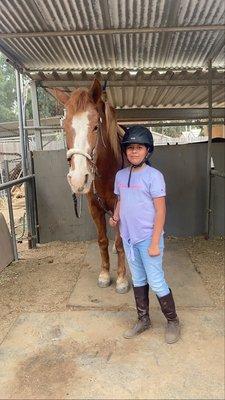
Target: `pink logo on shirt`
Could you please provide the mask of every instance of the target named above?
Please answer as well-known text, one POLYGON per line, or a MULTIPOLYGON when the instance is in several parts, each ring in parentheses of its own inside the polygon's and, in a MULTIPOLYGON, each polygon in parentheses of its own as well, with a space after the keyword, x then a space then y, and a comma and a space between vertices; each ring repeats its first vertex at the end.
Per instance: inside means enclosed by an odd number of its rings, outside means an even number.
MULTIPOLYGON (((130 184, 130 187, 129 188, 136 189, 142 189, 144 188, 143 185, 139 184, 130 184)), ((128 188, 128 187, 128 185, 123 183, 118 183, 118 187, 122 189, 128 188)))

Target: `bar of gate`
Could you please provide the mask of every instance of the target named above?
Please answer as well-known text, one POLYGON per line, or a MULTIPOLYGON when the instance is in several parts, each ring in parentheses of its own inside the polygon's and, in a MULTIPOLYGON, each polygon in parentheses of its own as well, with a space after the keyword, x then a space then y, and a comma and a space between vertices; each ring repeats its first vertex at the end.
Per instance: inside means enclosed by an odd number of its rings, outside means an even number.
MULTIPOLYGON (((12 240, 14 257, 15 261, 18 261, 18 256, 16 236, 14 219, 12 199, 11 190, 10 190, 13 186, 18 185, 23 183, 27 183, 29 187, 29 202, 32 202, 33 207, 35 199, 34 192, 34 180, 35 174, 28 175, 18 179, 9 181, 9 173, 8 162, 6 159, 4 163, 5 175, 5 182, 0 185, 0 191, 6 190, 7 196, 10 225, 10 228, 12 240)), ((31 234, 31 248, 36 248, 37 238, 36 229, 35 216, 30 215, 32 225, 31 234)), ((28 239, 29 241, 29 236, 28 239)))

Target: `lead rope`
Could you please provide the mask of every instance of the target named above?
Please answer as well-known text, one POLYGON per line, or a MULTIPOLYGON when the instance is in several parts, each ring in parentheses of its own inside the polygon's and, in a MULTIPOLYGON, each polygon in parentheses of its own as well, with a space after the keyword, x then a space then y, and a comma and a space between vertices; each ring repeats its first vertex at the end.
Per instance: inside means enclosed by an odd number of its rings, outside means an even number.
POLYGON ((78 202, 77 197, 75 193, 73 193, 72 196, 74 207, 75 214, 77 218, 80 218, 81 217, 82 207, 82 198, 80 195, 79 200, 80 198, 79 207, 79 212, 78 209, 78 202))
POLYGON ((100 206, 105 212, 107 214, 111 217, 113 218, 113 212, 110 210, 108 210, 104 202, 97 192, 94 180, 93 181, 93 193, 95 198, 100 206))

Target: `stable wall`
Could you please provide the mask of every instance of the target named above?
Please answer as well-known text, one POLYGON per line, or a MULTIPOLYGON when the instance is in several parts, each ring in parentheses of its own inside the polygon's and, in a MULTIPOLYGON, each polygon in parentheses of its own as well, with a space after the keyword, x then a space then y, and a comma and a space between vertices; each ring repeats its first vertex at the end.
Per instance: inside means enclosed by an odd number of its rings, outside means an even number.
MULTIPOLYGON (((205 233, 206 209, 206 169, 207 143, 196 143, 184 145, 156 147, 152 159, 152 165, 161 170, 165 177, 167 189, 167 217, 165 229, 166 235, 181 236, 191 236, 205 233)), ((96 238, 96 229, 88 211, 86 199, 84 196, 82 216, 80 220, 76 218, 70 189, 66 179, 67 169, 68 169, 65 150, 56 150, 54 151, 37 151, 33 152, 34 160, 34 167, 36 186, 40 243, 58 240, 67 241, 91 240, 96 238)), ((225 179, 218 177, 213 177, 212 186, 212 230, 214 235, 224 234, 224 195, 225 179)), ((212 143, 212 149, 215 168, 224 173, 225 143, 212 143)))

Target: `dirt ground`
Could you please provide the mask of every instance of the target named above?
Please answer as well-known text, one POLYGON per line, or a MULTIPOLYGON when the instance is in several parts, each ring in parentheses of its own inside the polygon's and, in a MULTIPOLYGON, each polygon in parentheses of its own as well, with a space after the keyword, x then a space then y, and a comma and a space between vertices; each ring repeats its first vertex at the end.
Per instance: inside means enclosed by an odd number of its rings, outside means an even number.
MULTIPOLYGON (((95 307, 84 311, 74 311, 68 306, 74 293, 88 293, 81 284, 83 275, 89 271, 92 260, 98 270, 97 242, 54 242, 38 246, 32 250, 28 249, 26 240, 18 244, 19 262, 14 262, 0 273, 0 340, 2 366, 0 376, 1 383, 0 398, 36 399, 71 398, 96 398, 97 393, 102 398, 153 398, 220 399, 224 398, 223 385, 224 346, 223 325, 224 279, 224 238, 218 237, 207 241, 202 237, 177 238, 169 237, 166 241, 167 249, 171 248, 185 249, 188 254, 188 264, 194 272, 195 280, 200 282, 197 292, 203 304, 207 303, 209 294, 214 306, 182 307, 182 338, 171 351, 163 341, 163 331, 162 316, 152 307, 152 315, 154 327, 151 333, 151 342, 144 333, 137 347, 128 341, 123 342, 122 333, 132 318, 136 316, 135 310, 113 312, 100 310, 96 306, 96 300, 101 299, 96 295, 95 274, 89 286, 94 294, 95 307), (143 366, 143 356, 147 351, 149 363, 143 366), (200 289, 204 284, 206 291, 204 297, 200 289), (191 264, 190 259, 200 277, 198 277, 191 264), (105 390, 104 387, 106 382, 111 382, 105 390), (180 354, 185 354, 185 359, 180 358, 180 354), (108 334, 109 330, 112 336, 109 341, 108 334), (174 386, 174 376, 178 378, 174 386), (157 385, 163 375, 163 381, 157 385)), ((24 198, 14 199, 14 210, 17 238, 23 234, 24 198)), ((4 207, 0 207, 7 219, 7 206, 4 202, 4 207)), ((180 264, 178 253, 172 264, 180 264)))
MULTIPOLYGON (((20 260, 13 263, 2 271, 0 275, 0 344, 13 323, 21 312, 36 312, 65 311, 69 297, 78 279, 81 268, 85 267, 84 260, 89 242, 71 243, 54 242, 49 244, 39 245, 37 249, 29 250, 25 241, 18 246, 20 260)), ((224 238, 217 238, 207 241, 202 237, 180 239, 176 238, 168 238, 167 241, 181 241, 184 247, 189 254, 194 265, 216 306, 222 307, 224 299, 224 238)))
MULTIPOLYGON (((0 343, 1 343, 13 322, 21 312, 35 312, 62 311, 66 310, 66 304, 79 276, 79 272, 84 265, 84 260, 89 242, 72 243, 70 242, 55 242, 43 245, 38 245, 37 249, 29 250, 26 241, 22 243, 18 244, 19 261, 13 263, 2 271, 0 275, 0 343)), ((215 305, 222 308, 224 304, 224 237, 218 237, 210 240, 206 240, 201 236, 197 237, 179 238, 170 237, 166 241, 180 241, 188 253, 207 290, 215 305)), ((13 204, 15 221, 18 237, 22 229, 22 220, 25 208, 23 193, 20 191, 14 195, 13 204)), ((0 210, 8 221, 7 201, 1 201, 0 206, 0 210)))
POLYGON ((4 269, 0 275, 0 318, 1 322, 0 339, 1 343, 9 328, 15 319, 21 312, 56 311, 65 310, 68 298, 76 283, 86 250, 86 243, 63 243, 55 242, 45 245, 38 245, 38 249, 28 250, 26 242, 18 245, 19 255, 20 261, 11 263, 11 265, 4 269))
POLYGON ((209 294, 213 300, 216 306, 224 306, 224 282, 225 272, 224 268, 225 264, 225 237, 218 237, 208 240, 203 237, 192 237, 194 238, 176 239, 182 241, 184 247, 189 254, 191 260, 194 265, 196 270, 201 276, 202 280, 206 287, 209 294))

